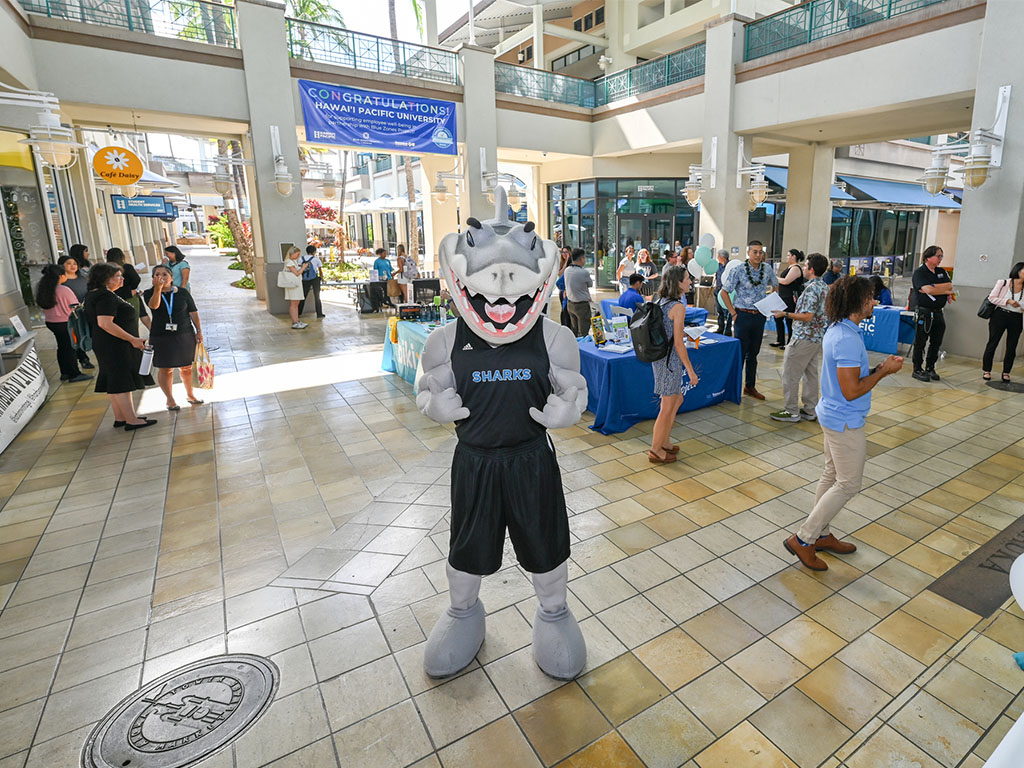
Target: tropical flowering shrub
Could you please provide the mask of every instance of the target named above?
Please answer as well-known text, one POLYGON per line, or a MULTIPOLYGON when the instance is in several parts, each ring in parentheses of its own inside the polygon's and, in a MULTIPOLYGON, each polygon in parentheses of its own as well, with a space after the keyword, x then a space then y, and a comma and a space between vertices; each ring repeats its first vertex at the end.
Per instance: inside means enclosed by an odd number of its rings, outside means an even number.
POLYGON ((305 199, 303 203, 304 215, 306 219, 318 219, 330 221, 337 221, 338 210, 325 205, 314 199, 305 199))

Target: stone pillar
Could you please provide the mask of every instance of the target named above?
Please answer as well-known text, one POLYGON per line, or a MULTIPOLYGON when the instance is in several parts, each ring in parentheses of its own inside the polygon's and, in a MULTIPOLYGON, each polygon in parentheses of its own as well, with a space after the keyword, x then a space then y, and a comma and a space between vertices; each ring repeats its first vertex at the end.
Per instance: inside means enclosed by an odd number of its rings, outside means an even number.
POLYGON ((91 252, 101 255, 112 245, 102 220, 102 210, 92 178, 92 171, 86 148, 80 148, 78 152, 78 160, 68 173, 76 206, 80 229, 81 241, 89 246, 91 252))
POLYGON ((544 7, 540 2, 532 6, 533 22, 533 67, 542 70, 546 69, 544 42, 544 7))
POLYGON ((436 0, 423 0, 422 5, 425 23, 426 45, 437 47, 439 44, 437 24, 437 19, 436 0))
POLYGON ((712 233, 715 238, 715 248, 739 246, 744 252, 747 238, 749 196, 745 188, 736 188, 736 172, 740 165, 737 135, 732 131, 734 99, 734 66, 743 59, 744 24, 731 15, 707 24, 707 34, 704 97, 705 107, 702 143, 702 167, 711 168, 713 140, 717 140, 716 160, 717 178, 713 190, 709 173, 704 179, 700 207, 699 231, 701 235, 712 233))
POLYGON ((494 52, 490 49, 462 44, 457 51, 459 61, 460 79, 464 86, 463 113, 466 117, 460 138, 464 146, 464 167, 468 192, 462 206, 466 214, 489 219, 493 214, 493 204, 488 202, 480 173, 483 168, 492 173, 497 171, 497 117, 494 84, 494 52))
MULTIPOLYGON (((1024 239, 1024 67, 1007 64, 1006 52, 1019 41, 1020 8, 1016 2, 990 2, 986 7, 971 130, 991 127, 995 117, 999 87, 1012 85, 1001 169, 993 172, 981 188, 966 191, 960 218, 953 281, 959 293, 958 300, 945 310, 947 326, 943 347, 948 353, 980 358, 987 328, 974 314, 997 280, 1006 278, 1012 265, 1021 260, 1019 248, 1024 239)), ((996 354, 997 370, 1003 354, 1002 343, 996 354)))
POLYGON ((797 248, 808 253, 821 253, 828 256, 831 227, 831 189, 834 176, 834 149, 817 144, 791 149, 789 155, 788 186, 786 192, 784 239, 781 250, 783 254, 790 248, 797 248))
POLYGON ((290 245, 305 247, 305 235, 296 126, 298 122, 294 107, 293 86, 290 73, 283 5, 266 0, 241 0, 237 4, 239 43, 243 58, 249 107, 255 194, 250 197, 255 219, 260 219, 259 232, 263 246, 266 300, 268 311, 276 315, 288 312, 283 290, 277 287, 277 275, 282 268, 283 252, 290 245), (275 160, 271 140, 271 126, 278 126, 281 153, 295 183, 290 197, 282 197, 274 187, 275 160))

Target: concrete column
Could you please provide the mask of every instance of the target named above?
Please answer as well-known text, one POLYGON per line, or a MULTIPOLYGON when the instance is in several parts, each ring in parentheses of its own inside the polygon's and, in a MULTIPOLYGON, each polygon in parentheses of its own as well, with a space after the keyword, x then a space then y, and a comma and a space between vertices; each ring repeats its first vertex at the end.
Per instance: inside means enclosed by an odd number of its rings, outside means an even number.
POLYGON ((494 85, 494 52, 490 49, 462 44, 457 51, 459 59, 460 77, 464 87, 464 104, 465 124, 460 126, 462 133, 461 139, 464 145, 464 165, 468 198, 463 201, 463 208, 468 211, 465 215, 474 215, 481 218, 490 218, 493 214, 493 205, 488 202, 482 182, 481 171, 485 167, 488 172, 495 172, 497 168, 497 120, 494 85))
MULTIPOLYGON (((256 207, 256 178, 254 173, 246 172, 244 178, 246 189, 246 196, 250 203, 252 210, 252 215, 249 219, 252 233, 254 252, 254 267, 253 265, 256 298, 261 301, 266 301, 266 252, 264 246, 262 226, 256 207)), ((253 157, 252 143, 248 135, 240 137, 243 156, 248 157, 253 157)))
MULTIPOLYGON (((959 292, 958 300, 945 310, 947 326, 943 347, 948 353, 980 358, 984 346, 978 340, 986 331, 984 324, 974 316, 979 305, 998 279, 1006 278, 1012 265, 1020 259, 1019 244, 1024 241, 1024 66, 1008 65, 1006 53, 1019 37, 1019 5, 1012 2, 990 2, 986 7, 971 130, 991 127, 995 117, 999 87, 1012 85, 1001 169, 992 173, 980 189, 966 191, 960 218, 956 249, 956 265, 952 281, 959 292)), ((996 360, 1002 361, 1003 347, 1001 343, 996 360)))
POLYGON ((783 254, 790 248, 797 248, 808 253, 821 253, 827 256, 830 240, 832 203, 830 198, 834 171, 834 148, 815 144, 810 146, 791 149, 789 156, 789 167, 784 230, 783 254))
POLYGON ((714 235, 716 248, 738 246, 744 251, 747 235, 749 196, 745 188, 736 188, 736 171, 740 166, 737 137, 733 131, 734 66, 742 60, 744 33, 744 23, 729 16, 707 24, 707 34, 704 97, 705 104, 702 164, 704 168, 711 168, 713 140, 717 140, 716 160, 717 180, 712 190, 709 174, 703 181, 699 223, 701 235, 709 233, 714 235))
POLYGON ((637 63, 636 56, 627 54, 624 49, 626 24, 625 19, 627 12, 637 13, 635 3, 620 2, 605 2, 605 33, 609 42, 604 54, 613 60, 607 71, 607 75, 633 66, 637 63))
MULTIPOLYGON (((457 180, 446 180, 450 193, 445 203, 438 203, 429 191, 434 186, 437 172, 451 172, 454 165, 454 158, 438 155, 421 155, 420 162, 425 177, 422 182, 425 249, 425 263, 422 268, 426 271, 438 272, 437 255, 442 238, 447 234, 458 231, 458 205, 456 198, 457 180)), ((464 213, 463 218, 468 215, 464 213)))
POLYGON ((436 0, 423 0, 422 5, 425 23, 426 45, 435 47, 439 45, 437 22, 437 17, 436 0))
POLYGON ((254 163, 255 195, 250 198, 255 217, 261 221, 260 233, 263 243, 266 299, 268 311, 275 314, 288 312, 282 289, 277 287, 277 276, 282 266, 284 250, 291 245, 305 247, 305 233, 299 171, 298 143, 295 128, 298 122, 294 107, 293 86, 290 74, 283 6, 267 0, 241 0, 237 4, 239 42, 245 70, 254 163), (281 153, 296 183, 290 197, 282 197, 273 186, 275 167, 271 138, 271 125, 279 128, 281 153))
POLYGON ((545 53, 544 46, 544 6, 539 2, 532 6, 533 20, 533 67, 537 69, 546 69, 545 53))
POLYGON ((101 254, 111 247, 106 229, 101 220, 100 205, 92 179, 92 172, 85 147, 78 151, 78 160, 68 173, 77 212, 83 242, 89 245, 91 251, 101 254))

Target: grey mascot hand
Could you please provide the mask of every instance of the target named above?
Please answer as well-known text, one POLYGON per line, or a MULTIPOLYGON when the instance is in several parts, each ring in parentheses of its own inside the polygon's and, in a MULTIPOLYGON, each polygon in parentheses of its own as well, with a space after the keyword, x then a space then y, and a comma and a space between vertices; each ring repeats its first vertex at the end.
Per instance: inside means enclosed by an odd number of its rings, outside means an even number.
POLYGON ((579 392, 578 388, 574 386, 569 388, 560 396, 553 393, 548 397, 543 411, 531 407, 529 411, 531 417, 537 422, 549 429, 558 429, 574 425, 580 418, 582 412, 577 400, 579 392))
POLYGON ((446 423, 468 418, 470 414, 467 408, 463 406, 461 398, 453 388, 442 389, 441 384, 435 376, 425 373, 420 384, 420 391, 417 397, 417 408, 429 418, 440 423, 446 423), (426 390, 422 387, 426 383, 426 390))

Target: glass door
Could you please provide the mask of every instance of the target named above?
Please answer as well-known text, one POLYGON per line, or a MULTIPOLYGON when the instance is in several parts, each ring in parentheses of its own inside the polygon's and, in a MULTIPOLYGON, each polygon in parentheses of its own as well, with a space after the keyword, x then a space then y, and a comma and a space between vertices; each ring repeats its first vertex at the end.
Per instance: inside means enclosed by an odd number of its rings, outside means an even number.
POLYGON ((668 254, 673 249, 673 222, 671 217, 648 215, 645 217, 646 231, 646 239, 652 258, 658 266, 660 272, 663 267, 668 254))

